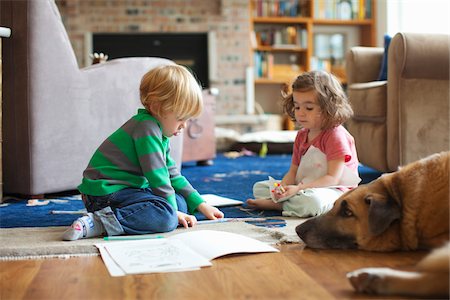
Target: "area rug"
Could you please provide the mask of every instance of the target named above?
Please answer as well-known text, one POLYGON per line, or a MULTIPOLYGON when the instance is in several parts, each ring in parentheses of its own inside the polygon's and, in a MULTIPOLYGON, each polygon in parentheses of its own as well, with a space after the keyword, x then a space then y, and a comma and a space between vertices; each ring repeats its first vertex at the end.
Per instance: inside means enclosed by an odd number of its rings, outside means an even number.
MULTIPOLYGON (((66 197, 56 196, 29 203, 27 199, 12 199, 0 205, 0 260, 6 260, 80 256, 85 255, 98 255, 98 250, 93 244, 104 241, 101 239, 87 239, 71 242, 61 241, 62 232, 80 215, 71 213, 85 209, 79 195, 70 195, 66 197), (53 213, 56 211, 65 213, 53 213)), ((252 196, 252 187, 255 182, 267 179, 269 175, 275 178, 282 178, 289 168, 291 160, 291 155, 243 156, 232 159, 219 153, 212 166, 197 166, 195 162, 183 163, 182 173, 201 194, 215 194, 243 201, 252 196)), ((286 219, 286 226, 272 228, 260 227, 242 222, 203 224, 191 229, 179 229, 166 235, 175 234, 183 230, 198 230, 202 229, 219 230, 242 234, 272 244, 301 242, 295 232, 295 227, 305 219, 283 218, 280 211, 263 211, 251 210, 244 205, 221 208, 227 218, 258 217, 286 219)), ((368 183, 382 174, 361 165, 359 169, 362 183, 368 183)), ((204 216, 196 214, 200 221, 204 216)))
MULTIPOLYGON (((197 166, 195 162, 188 162, 183 164, 182 173, 201 194, 214 194, 242 201, 252 196, 252 187, 255 182, 267 179, 269 175, 280 180, 288 170, 291 162, 291 155, 287 154, 276 155, 270 154, 264 157, 254 156, 242 156, 234 159, 228 158, 222 154, 218 154, 212 166, 197 166)), ((4 203, 0 205, 0 228, 30 227, 69 226, 79 215, 69 214, 85 209, 79 195, 64 196, 58 195, 50 195, 45 199, 36 201, 30 205, 27 199, 4 199, 4 203)), ((256 211, 247 209, 244 205, 235 207, 226 207, 222 209, 226 217, 234 218, 251 217, 266 217, 281 216, 281 211, 256 211)), ((364 166, 359 166, 359 172, 363 183, 368 183, 382 174, 364 166)), ((195 215, 199 220, 204 219, 202 214, 195 215)))
MULTIPOLYGON (((90 256, 99 255, 98 249, 94 246, 96 243, 105 242, 102 238, 96 238, 84 239, 70 242, 61 240, 65 227, 58 226, 56 227, 50 227, 8 228, 0 229, 0 260, 13 260, 34 259, 57 258, 66 258, 78 256, 90 256)), ((269 244, 300 243, 301 241, 295 232, 295 227, 307 219, 295 218, 276 217, 276 219, 282 219, 286 221, 286 226, 280 227, 261 227, 246 223, 241 221, 237 222, 228 222, 209 224, 202 224, 188 229, 180 228, 170 233, 158 234, 165 237, 189 230, 216 230, 236 233, 253 238, 269 244)))

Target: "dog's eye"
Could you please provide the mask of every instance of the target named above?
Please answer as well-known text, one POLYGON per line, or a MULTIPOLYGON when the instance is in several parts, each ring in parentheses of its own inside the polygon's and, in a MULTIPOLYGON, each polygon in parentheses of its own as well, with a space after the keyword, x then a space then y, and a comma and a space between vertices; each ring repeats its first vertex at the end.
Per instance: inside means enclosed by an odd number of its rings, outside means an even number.
POLYGON ((351 217, 353 216, 353 212, 348 208, 345 208, 343 211, 344 218, 345 217, 351 217))
POLYGON ((346 217, 346 218, 354 216, 354 215, 351 209, 350 209, 348 204, 346 200, 343 200, 341 203, 341 207, 340 212, 341 216, 346 217))

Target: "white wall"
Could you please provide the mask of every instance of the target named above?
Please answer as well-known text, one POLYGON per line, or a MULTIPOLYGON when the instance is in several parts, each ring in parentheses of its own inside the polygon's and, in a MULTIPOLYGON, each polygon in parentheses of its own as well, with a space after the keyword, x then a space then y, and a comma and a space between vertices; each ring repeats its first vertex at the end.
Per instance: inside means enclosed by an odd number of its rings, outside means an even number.
POLYGON ((387 1, 385 0, 379 0, 377 1, 376 2, 376 11, 377 15, 376 22, 376 30, 377 34, 376 45, 380 47, 384 46, 384 34, 388 32, 387 27, 387 1))

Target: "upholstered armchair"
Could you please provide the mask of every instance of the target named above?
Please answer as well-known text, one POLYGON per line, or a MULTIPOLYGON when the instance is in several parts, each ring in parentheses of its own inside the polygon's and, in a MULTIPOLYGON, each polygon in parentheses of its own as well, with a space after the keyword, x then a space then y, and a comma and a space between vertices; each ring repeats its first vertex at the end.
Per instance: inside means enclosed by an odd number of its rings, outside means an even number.
MULTIPOLYGON (((82 173, 94 151, 106 137, 133 115, 141 105, 139 99, 139 86, 142 75, 155 66, 173 62, 159 58, 134 58, 118 59, 80 69, 54 0, 29 0, 25 1, 1 0, 1 24, 11 28, 13 33, 10 39, 3 41, 3 160, 4 193, 35 195, 74 190, 81 181, 82 173)), ((182 141, 177 138, 172 141, 172 154, 180 166, 181 160, 182 141)))
POLYGON ((355 139, 360 162, 379 171, 395 171, 401 166, 436 152, 450 150, 449 139, 449 36, 437 34, 398 33, 391 40, 388 53, 387 68, 387 81, 377 81, 382 63, 384 48, 358 47, 352 48, 347 55, 346 64, 348 83, 348 96, 354 110, 354 116, 347 124, 348 129, 355 139))

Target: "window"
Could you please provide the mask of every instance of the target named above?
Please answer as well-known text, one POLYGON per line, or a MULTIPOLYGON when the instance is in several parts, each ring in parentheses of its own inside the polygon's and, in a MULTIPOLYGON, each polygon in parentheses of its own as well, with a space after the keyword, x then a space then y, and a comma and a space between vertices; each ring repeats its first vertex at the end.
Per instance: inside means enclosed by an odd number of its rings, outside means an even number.
POLYGON ((450 2, 446 0, 397 0, 393 1, 387 1, 387 17, 388 21, 387 25, 389 34, 393 35, 398 32, 439 33, 450 34, 450 2))

